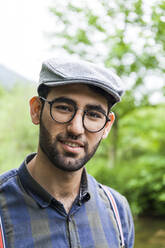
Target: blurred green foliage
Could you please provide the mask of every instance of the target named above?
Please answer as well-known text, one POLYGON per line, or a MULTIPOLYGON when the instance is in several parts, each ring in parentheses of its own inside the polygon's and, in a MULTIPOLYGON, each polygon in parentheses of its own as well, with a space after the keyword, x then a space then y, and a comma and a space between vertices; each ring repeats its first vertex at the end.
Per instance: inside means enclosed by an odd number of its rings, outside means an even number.
POLYGON ((1 86, 0 89, 0 104, 1 108, 0 115, 0 142, 1 146, 0 153, 0 173, 14 167, 18 167, 23 159, 29 152, 36 151, 37 138, 36 133, 37 135, 37 128, 31 123, 30 118, 28 105, 28 101, 30 97, 34 91, 31 87, 25 87, 17 84, 14 88, 9 91, 5 91, 1 86))

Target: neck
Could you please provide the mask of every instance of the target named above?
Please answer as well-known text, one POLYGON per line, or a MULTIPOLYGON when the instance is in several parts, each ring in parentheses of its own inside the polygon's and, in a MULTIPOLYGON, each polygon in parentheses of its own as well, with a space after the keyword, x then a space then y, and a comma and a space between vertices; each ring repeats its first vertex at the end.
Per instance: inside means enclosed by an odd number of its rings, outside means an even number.
POLYGON ((82 172, 83 168, 77 171, 71 172, 63 171, 54 166, 48 159, 44 153, 40 150, 39 150, 36 156, 28 163, 27 168, 32 177, 50 194, 59 201, 63 204, 67 212, 68 212, 71 207, 72 204, 79 192, 80 185, 82 172))

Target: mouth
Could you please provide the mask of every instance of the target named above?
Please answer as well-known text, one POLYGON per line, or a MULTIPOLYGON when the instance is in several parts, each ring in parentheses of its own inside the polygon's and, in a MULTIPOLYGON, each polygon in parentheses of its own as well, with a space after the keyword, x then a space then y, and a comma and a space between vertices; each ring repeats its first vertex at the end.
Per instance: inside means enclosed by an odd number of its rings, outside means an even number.
POLYGON ((82 142, 78 141, 64 140, 60 140, 60 142, 62 145, 63 149, 67 152, 75 153, 77 154, 81 152, 84 148, 84 144, 82 142))
POLYGON ((61 141, 62 143, 68 145, 72 147, 84 147, 84 145, 83 144, 79 142, 67 141, 61 141))

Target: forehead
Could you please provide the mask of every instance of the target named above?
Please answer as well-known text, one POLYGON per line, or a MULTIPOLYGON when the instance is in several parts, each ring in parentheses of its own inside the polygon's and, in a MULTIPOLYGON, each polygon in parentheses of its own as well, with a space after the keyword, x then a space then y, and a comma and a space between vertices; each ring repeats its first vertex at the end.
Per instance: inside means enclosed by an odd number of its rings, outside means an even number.
POLYGON ((55 98, 63 97, 67 97, 75 101, 77 104, 78 105, 82 103, 85 105, 86 104, 92 104, 97 105, 95 104, 105 105, 106 108, 107 106, 107 100, 105 97, 89 88, 88 85, 79 83, 81 84, 72 84, 59 86, 53 87, 48 95, 48 100, 52 100, 55 98))

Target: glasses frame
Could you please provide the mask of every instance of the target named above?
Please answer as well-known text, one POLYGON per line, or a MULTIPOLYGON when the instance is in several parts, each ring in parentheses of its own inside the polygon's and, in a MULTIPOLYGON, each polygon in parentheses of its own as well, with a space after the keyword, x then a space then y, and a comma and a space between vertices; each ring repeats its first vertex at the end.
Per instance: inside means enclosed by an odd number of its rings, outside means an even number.
MULTIPOLYGON (((60 122, 54 119, 52 113, 52 107, 53 103, 57 100, 55 99, 54 99, 51 101, 48 100, 43 97, 39 96, 39 97, 42 101, 47 102, 50 106, 50 115, 53 120, 54 121, 60 124, 67 124, 71 122, 74 118, 76 114, 78 109, 77 107, 73 105, 74 106, 74 110, 75 110, 73 115, 69 121, 65 122, 60 122)), ((84 124, 84 120, 85 116, 88 111, 89 110, 86 110, 83 112, 82 121, 84 129, 88 131, 88 132, 95 133, 100 132, 106 125, 108 121, 109 123, 110 119, 105 113, 100 111, 105 117, 106 118, 105 123, 102 128, 97 131, 92 131, 88 130, 84 124)))

